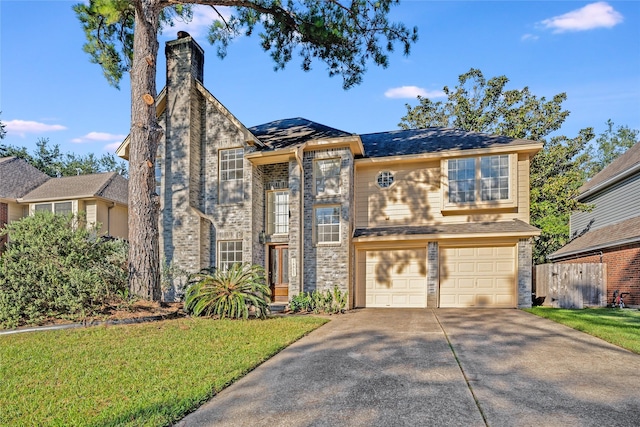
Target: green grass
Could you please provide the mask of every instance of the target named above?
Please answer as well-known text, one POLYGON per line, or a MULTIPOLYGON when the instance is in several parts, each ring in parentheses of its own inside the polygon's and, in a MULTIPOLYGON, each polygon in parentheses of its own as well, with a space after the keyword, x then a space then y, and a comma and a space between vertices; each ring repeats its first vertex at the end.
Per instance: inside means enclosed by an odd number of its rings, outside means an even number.
POLYGON ((547 307, 534 307, 525 311, 541 316, 584 332, 631 351, 640 354, 640 311, 631 309, 598 308, 576 309, 559 309, 547 307))
POLYGON ((99 327, 76 330, 49 331, 0 336, 0 426, 165 426, 179 420, 221 390, 288 345, 325 323, 324 319, 312 317, 283 317, 259 321, 243 321, 200 319, 182 319, 136 325, 99 327))

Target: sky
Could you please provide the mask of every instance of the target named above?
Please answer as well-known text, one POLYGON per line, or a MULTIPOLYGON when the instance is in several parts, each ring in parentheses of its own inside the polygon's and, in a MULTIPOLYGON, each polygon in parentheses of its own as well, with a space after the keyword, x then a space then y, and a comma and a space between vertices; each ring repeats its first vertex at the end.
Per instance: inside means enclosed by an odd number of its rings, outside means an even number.
MULTIPOLYGON (((504 75, 509 79, 506 89, 529 89, 532 94, 549 99, 564 91, 568 98, 562 106, 571 112, 558 134, 574 138, 582 128, 593 127, 597 135, 606 130, 606 120, 640 130, 640 1, 450 1, 405 0, 392 9, 391 20, 418 27, 419 39, 406 57, 398 44, 387 69, 370 64, 362 84, 345 91, 340 76, 330 78, 323 62, 313 62, 311 72, 303 72, 295 55, 284 71, 274 72, 271 58, 260 49, 258 35, 236 39, 229 47, 227 57, 221 61, 205 36, 213 15, 209 8, 197 8, 192 22, 166 29, 160 37, 157 84, 159 91, 165 84, 164 43, 175 38, 178 30, 188 31, 205 50, 204 86, 243 123, 249 127, 280 119, 301 117, 345 131, 362 134, 395 130, 407 111, 405 105, 417 106, 417 94, 435 101, 445 100, 442 87, 455 87, 458 77, 472 68, 480 69, 486 78, 504 75)), ((7 133, 3 143, 33 150, 39 138, 47 138, 64 152, 112 154, 130 130, 130 87, 127 75, 121 83, 121 91, 109 86, 98 65, 90 63, 88 55, 83 52, 84 33, 71 8, 76 1, 0 0, 0 120, 5 124, 7 133)))

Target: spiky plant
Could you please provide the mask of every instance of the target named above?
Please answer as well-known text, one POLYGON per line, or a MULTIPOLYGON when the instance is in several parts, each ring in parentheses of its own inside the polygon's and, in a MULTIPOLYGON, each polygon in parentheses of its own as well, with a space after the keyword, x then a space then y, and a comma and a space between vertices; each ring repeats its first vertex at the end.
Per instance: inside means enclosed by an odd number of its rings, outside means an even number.
POLYGON ((268 314, 271 291, 265 280, 264 269, 258 265, 235 263, 226 270, 214 269, 208 269, 195 276, 193 283, 186 292, 185 305, 185 310, 196 316, 217 316, 221 318, 247 319, 252 313, 256 317, 264 319, 268 314))

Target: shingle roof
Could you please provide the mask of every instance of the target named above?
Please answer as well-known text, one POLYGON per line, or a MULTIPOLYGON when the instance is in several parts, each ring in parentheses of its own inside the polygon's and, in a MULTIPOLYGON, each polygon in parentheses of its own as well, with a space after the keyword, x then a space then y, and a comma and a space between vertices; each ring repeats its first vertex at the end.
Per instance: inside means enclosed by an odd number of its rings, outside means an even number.
POLYGON ((352 133, 347 132, 333 128, 299 117, 293 118, 278 120, 249 128, 250 132, 271 149, 277 149, 299 144, 316 139, 352 136, 352 133))
POLYGON ((360 135, 365 151, 365 157, 381 157, 418 154, 451 150, 460 150, 495 147, 496 146, 537 144, 537 142, 528 140, 510 138, 503 136, 492 135, 449 128, 424 128, 426 129, 400 130, 360 135))
POLYGON ((633 168, 640 165, 640 142, 638 142, 597 174, 580 188, 580 194, 585 193, 608 182, 613 183, 617 181, 616 178, 633 168))
POLYGON ((0 158, 0 198, 15 199, 21 198, 30 191, 47 181, 51 178, 24 160, 14 157, 0 158))
POLYGON ((384 227, 360 228, 356 229, 354 233, 354 237, 369 237, 423 235, 450 234, 462 234, 513 233, 515 234, 528 233, 533 236, 539 234, 539 230, 535 227, 520 220, 473 223, 441 224, 428 226, 406 226, 384 227))
POLYGON ((615 224, 587 232, 571 241, 560 249, 548 257, 553 260, 582 253, 620 245, 627 242, 640 241, 640 217, 635 217, 615 224))
POLYGON ((128 196, 128 182, 126 179, 115 172, 73 176, 69 177, 53 178, 24 196, 20 202, 33 202, 49 200, 55 200, 72 199, 92 197, 99 197, 122 204, 127 204, 128 196))

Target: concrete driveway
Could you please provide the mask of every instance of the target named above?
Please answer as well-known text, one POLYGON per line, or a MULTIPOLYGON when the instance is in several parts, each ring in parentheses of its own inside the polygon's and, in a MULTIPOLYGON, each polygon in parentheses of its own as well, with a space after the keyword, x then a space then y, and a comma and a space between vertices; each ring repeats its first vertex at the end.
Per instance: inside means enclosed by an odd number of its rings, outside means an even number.
POLYGON ((180 422, 178 426, 397 426, 405 425, 510 426, 524 425, 555 426, 638 426, 640 418, 640 356, 621 349, 585 334, 518 310, 460 309, 360 309, 335 318, 328 324, 289 347, 225 390, 180 422))

